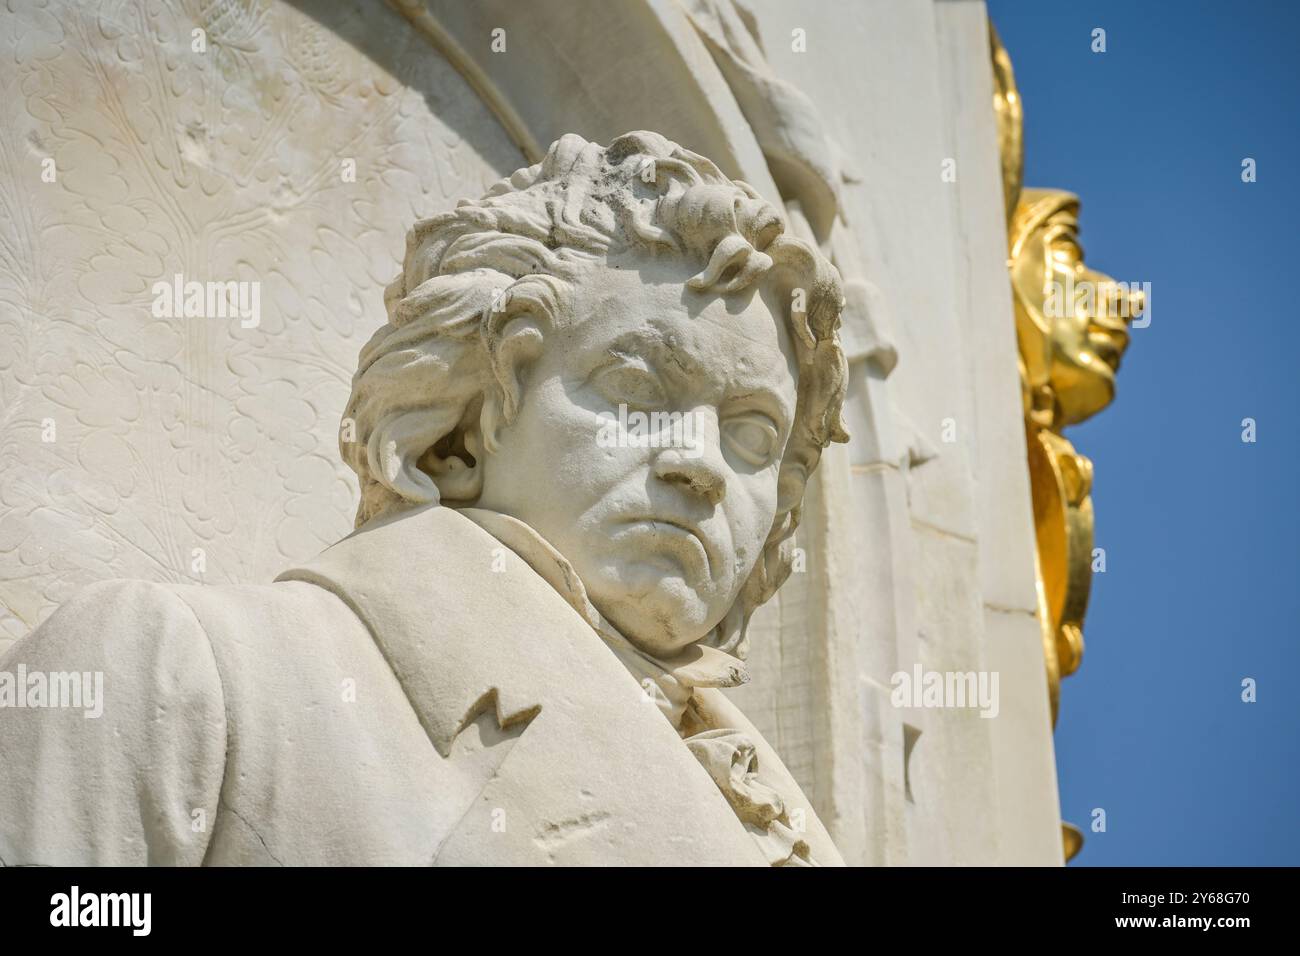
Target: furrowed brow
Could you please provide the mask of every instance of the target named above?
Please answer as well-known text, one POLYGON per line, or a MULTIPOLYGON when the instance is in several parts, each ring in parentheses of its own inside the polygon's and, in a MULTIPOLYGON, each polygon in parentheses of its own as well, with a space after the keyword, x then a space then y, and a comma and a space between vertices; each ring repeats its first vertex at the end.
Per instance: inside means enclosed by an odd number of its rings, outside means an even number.
POLYGON ((610 351, 616 354, 633 355, 648 358, 661 370, 675 369, 685 376, 698 377, 700 373, 698 362, 691 356, 682 350, 671 346, 661 336, 634 331, 619 337, 610 345, 610 351))

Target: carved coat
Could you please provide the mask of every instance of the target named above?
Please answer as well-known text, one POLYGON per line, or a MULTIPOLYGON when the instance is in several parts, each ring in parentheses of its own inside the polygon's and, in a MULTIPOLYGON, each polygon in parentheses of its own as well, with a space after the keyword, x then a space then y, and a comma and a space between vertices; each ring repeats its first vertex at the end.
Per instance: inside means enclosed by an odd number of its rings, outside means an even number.
POLYGON ((15 864, 401 864, 523 864, 764 865, 774 861, 759 827, 741 820, 703 754, 725 724, 752 741, 757 770, 748 781, 777 794, 813 862, 842 863, 813 809, 770 747, 718 689, 695 689, 692 710, 703 743, 690 748, 609 645, 546 579, 476 523, 453 509, 433 505, 370 524, 269 585, 207 587, 112 581, 88 586, 0 659, 0 671, 103 672, 103 714, 93 719, 74 709, 0 708, 0 861, 15 864))

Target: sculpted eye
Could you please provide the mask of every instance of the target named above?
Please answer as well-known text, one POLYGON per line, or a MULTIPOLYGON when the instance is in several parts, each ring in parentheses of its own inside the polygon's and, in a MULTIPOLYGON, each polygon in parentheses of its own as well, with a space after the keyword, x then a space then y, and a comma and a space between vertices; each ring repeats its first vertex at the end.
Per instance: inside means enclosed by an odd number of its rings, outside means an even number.
POLYGON ((778 449, 779 433, 774 423, 765 414, 753 413, 729 418, 722 426, 722 436, 728 448, 749 464, 760 467, 769 464, 778 449))
POLYGON ((601 393, 611 401, 624 403, 631 407, 642 408, 660 408, 666 403, 666 396, 658 377, 642 365, 621 364, 601 371, 597 377, 597 385, 601 393))
POLYGON ((1051 254, 1054 259, 1070 267, 1083 260, 1084 256, 1083 249, 1076 239, 1068 235, 1055 238, 1050 245, 1051 254))

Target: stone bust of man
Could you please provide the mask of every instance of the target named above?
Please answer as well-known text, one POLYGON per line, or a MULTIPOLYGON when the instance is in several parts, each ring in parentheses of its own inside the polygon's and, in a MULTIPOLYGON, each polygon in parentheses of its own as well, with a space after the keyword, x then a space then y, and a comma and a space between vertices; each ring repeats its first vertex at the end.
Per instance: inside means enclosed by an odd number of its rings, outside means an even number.
POLYGON ((801 496, 824 446, 847 439, 839 419, 847 368, 836 336, 842 299, 837 272, 812 246, 787 234, 779 211, 704 159, 653 133, 632 132, 603 147, 569 134, 541 162, 410 231, 403 270, 385 294, 389 320, 362 350, 340 444, 362 487, 356 532, 267 586, 206 587, 110 581, 85 589, 7 653, 0 669, 104 672, 103 715, 94 721, 70 710, 0 709, 0 858, 11 864, 837 864, 843 862, 810 804, 776 754, 720 689, 743 682, 746 623, 789 575, 801 496))

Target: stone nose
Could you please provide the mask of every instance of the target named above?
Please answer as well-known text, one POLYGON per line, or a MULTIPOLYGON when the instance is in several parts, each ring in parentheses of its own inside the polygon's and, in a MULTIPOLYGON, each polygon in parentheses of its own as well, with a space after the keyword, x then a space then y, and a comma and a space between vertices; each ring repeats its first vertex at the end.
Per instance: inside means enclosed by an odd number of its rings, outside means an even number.
POLYGON ((654 469, 656 476, 666 482, 683 486, 692 493, 706 500, 712 505, 717 505, 724 499, 726 490, 726 476, 708 454, 693 458, 685 456, 679 449, 667 449, 656 458, 654 469))
POLYGON ((685 430, 682 442, 662 450, 654 459, 654 473, 661 481, 682 486, 715 507, 726 495, 727 468, 721 449, 719 428, 716 416, 697 412, 687 414, 691 427, 685 430))

